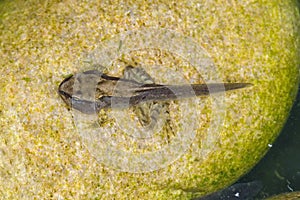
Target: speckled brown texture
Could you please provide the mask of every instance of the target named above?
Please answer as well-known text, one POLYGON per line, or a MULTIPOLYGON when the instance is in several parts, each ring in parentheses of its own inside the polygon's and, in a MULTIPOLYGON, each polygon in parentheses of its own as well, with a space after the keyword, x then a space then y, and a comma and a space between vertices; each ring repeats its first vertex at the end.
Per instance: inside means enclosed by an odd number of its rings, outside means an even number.
MULTIPOLYGON (((62 1, 41 1, 31 0, 23 2, 18 0, 13 2, 5 1, 0 3, 0 78, 0 128, 0 194, 5 199, 160 199, 187 199, 213 191, 228 185, 250 169, 263 156, 282 128, 292 104, 298 84, 299 44, 299 13, 293 0, 259 1, 154 1, 150 4, 146 1, 111 2, 81 1, 70 0, 62 1), (57 93, 58 84, 69 74, 82 70, 80 65, 84 63, 86 56, 98 48, 102 41, 110 40, 116 34, 130 30, 137 30, 142 27, 150 27, 171 29, 183 35, 191 37, 207 51, 217 67, 225 82, 252 82, 254 86, 246 90, 226 94, 226 119, 220 132, 219 142, 213 147, 205 143, 207 128, 205 124, 198 129, 197 136, 187 153, 168 167, 150 173, 128 173, 116 171, 97 162, 82 142, 70 113, 57 93), (203 158, 202 150, 212 151, 203 158)), ((209 123, 209 107, 202 116, 204 121, 209 123)))

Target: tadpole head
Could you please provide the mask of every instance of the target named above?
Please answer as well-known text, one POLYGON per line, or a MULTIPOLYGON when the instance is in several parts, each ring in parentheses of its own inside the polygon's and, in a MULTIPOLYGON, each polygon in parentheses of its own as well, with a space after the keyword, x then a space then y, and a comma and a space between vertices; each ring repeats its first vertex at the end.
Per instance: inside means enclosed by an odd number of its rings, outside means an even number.
POLYGON ((71 102, 73 91, 74 80, 74 76, 72 75, 70 75, 70 76, 64 79, 60 84, 58 88, 58 92, 60 96, 66 104, 70 107, 71 107, 71 102))

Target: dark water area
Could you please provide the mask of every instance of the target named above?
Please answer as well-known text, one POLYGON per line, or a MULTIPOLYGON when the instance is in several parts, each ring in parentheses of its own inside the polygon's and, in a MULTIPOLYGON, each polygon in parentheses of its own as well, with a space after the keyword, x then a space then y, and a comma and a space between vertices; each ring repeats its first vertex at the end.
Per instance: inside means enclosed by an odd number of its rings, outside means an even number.
POLYGON ((241 178, 238 182, 244 182, 259 181, 262 183, 263 187, 259 193, 256 197, 256 199, 263 199, 273 195, 283 193, 285 192, 300 191, 300 94, 298 89, 298 94, 291 111, 288 119, 281 133, 275 142, 272 147, 266 155, 248 174, 241 178))

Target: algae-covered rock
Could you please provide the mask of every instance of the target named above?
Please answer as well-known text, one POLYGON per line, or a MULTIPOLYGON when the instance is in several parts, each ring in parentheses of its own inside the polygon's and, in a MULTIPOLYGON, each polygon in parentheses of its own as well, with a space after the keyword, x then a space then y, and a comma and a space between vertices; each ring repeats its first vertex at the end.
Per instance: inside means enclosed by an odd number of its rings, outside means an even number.
POLYGON ((299 45, 299 13, 294 0, 254 1, 122 1, 118 2, 102 1, 38 1, 34 0, 20 1, 0 1, 0 67, 1 76, 0 87, 0 131, 0 192, 4 199, 178 199, 189 199, 207 194, 230 185, 258 162, 270 147, 284 125, 298 87, 299 45), (101 111, 99 115, 87 116, 68 109, 57 93, 58 85, 67 75, 91 69, 101 69, 110 75, 119 76, 127 64, 144 68, 157 83, 172 84, 211 82, 251 82, 252 87, 213 95, 168 102, 156 129, 145 136, 133 109, 101 111))
POLYGON ((266 200, 296 200, 300 199, 300 193, 298 192, 292 192, 288 193, 285 193, 274 196, 271 197, 266 200))

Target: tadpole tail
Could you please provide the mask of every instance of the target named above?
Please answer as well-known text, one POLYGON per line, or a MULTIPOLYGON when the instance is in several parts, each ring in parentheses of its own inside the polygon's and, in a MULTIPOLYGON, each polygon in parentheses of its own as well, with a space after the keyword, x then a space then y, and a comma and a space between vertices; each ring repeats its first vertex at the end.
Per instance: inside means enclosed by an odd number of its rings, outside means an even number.
POLYGON ((130 97, 130 101, 129 101, 131 105, 135 105, 142 102, 150 101, 179 99, 182 98, 188 98, 196 96, 207 96, 211 94, 225 92, 230 90, 234 90, 252 86, 252 83, 214 83, 210 84, 195 84, 187 85, 189 84, 183 85, 158 85, 155 88, 155 84, 149 85, 149 89, 146 89, 148 85, 144 85, 142 90, 137 91, 137 95, 130 97))
POLYGON ((211 94, 223 92, 233 90, 239 89, 252 86, 252 84, 250 83, 215 83, 211 84, 195 84, 191 85, 196 96, 205 96, 211 94))

